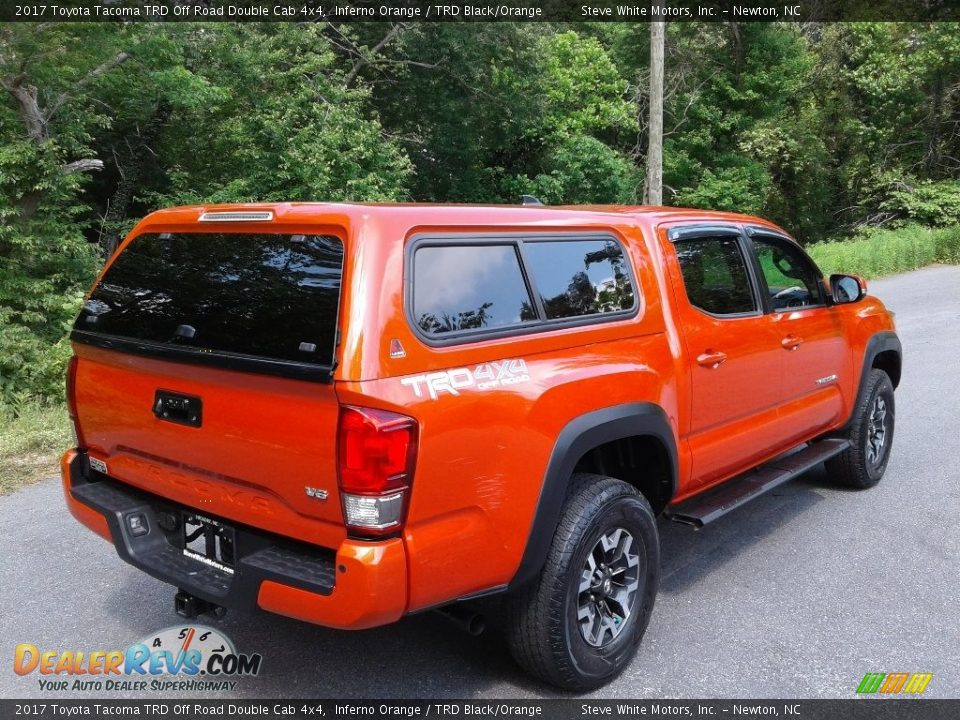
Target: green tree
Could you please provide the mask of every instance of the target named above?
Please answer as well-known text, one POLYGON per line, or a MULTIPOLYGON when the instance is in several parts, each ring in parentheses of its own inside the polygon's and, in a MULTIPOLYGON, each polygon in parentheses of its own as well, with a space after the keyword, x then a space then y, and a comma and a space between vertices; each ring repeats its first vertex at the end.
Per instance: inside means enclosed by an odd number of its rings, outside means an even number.
POLYGON ((637 127, 625 82, 599 40, 541 24, 430 24, 407 31, 396 46, 394 62, 363 76, 363 82, 370 83, 386 124, 403 140, 416 167, 412 196, 421 200, 517 202, 521 193, 538 193, 551 202, 614 202, 635 200, 638 186, 634 165, 619 147, 633 140, 637 127))
POLYGON ((0 400, 10 405, 30 395, 51 398, 62 396, 62 370, 68 351, 64 337, 86 286, 92 278, 98 261, 96 250, 84 237, 83 230, 91 215, 80 197, 89 173, 104 166, 90 147, 92 134, 109 124, 109 115, 96 102, 97 93, 108 78, 136 57, 137 36, 98 25, 53 25, 9 25, 0 27, 0 84, 8 101, 0 105, 0 291, 0 400))
POLYGON ((960 106, 960 26, 956 23, 854 23, 826 27, 818 47, 823 68, 818 77, 818 92, 830 116, 824 132, 836 166, 838 177, 838 223, 847 228, 882 224, 908 215, 926 220, 931 214, 925 210, 917 214, 910 200, 915 189, 938 196, 950 204, 955 188, 949 182, 938 188, 938 182, 956 178, 960 168, 960 137, 955 131, 960 106))
POLYGON ((202 79, 208 89, 206 102, 172 107, 160 130, 157 147, 159 162, 167 175, 156 190, 144 193, 152 205, 178 203, 289 200, 396 200, 405 198, 412 165, 398 144, 385 134, 365 88, 347 87, 347 69, 340 65, 319 25, 304 27, 282 24, 200 25, 182 37, 186 69, 202 79))

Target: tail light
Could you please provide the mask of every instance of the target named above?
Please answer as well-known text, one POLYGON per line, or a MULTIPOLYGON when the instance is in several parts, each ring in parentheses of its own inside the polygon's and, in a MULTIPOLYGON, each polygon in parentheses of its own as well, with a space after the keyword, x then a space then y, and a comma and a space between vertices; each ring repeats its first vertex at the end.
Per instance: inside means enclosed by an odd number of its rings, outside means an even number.
POLYGON ((66 377, 66 396, 69 415, 73 424, 76 443, 77 448, 83 448, 85 444, 79 424, 77 408, 76 393, 76 377, 78 364, 78 360, 77 356, 72 356, 68 365, 66 377))
POLYGON ((377 409, 344 406, 340 413, 338 440, 338 464, 339 482, 345 520, 348 527, 363 535, 381 536, 394 533, 401 529, 404 522, 415 465, 418 442, 418 425, 414 419, 400 414, 377 409))

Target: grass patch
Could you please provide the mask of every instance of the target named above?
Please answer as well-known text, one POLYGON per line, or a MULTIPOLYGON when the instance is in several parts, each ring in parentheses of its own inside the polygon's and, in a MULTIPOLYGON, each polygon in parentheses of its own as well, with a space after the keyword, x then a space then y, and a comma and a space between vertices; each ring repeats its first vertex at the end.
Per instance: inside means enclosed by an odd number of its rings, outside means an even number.
POLYGON ((59 474, 58 462, 62 452, 73 444, 73 432, 66 408, 61 405, 28 404, 17 408, 16 416, 11 409, 0 407, 0 495, 8 494, 23 486, 59 474))
POLYGON ((874 229, 860 234, 849 240, 825 242, 807 246, 807 250, 825 274, 839 273, 856 274, 870 279, 921 268, 934 263, 960 263, 960 226, 933 228, 917 225, 907 225, 896 229, 874 229))

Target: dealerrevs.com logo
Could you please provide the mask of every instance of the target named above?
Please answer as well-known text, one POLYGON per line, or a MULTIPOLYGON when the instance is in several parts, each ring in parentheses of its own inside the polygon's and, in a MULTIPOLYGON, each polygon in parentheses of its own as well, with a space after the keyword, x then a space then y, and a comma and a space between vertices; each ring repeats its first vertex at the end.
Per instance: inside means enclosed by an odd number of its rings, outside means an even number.
POLYGON ((263 658, 259 653, 248 654, 238 653, 229 638, 218 630, 206 626, 192 625, 170 627, 149 636, 123 650, 43 649, 32 643, 22 643, 16 646, 14 654, 14 672, 22 676, 36 675, 41 690, 48 691, 199 691, 234 690, 240 677, 258 675, 263 658))

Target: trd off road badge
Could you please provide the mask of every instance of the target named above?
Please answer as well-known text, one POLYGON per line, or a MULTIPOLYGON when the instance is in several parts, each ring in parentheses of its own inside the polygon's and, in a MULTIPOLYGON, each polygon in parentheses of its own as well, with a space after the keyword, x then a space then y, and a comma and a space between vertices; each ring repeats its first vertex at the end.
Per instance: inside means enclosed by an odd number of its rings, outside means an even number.
POLYGON ((406 357, 405 349, 399 339, 394 338, 390 340, 389 351, 389 356, 393 359, 400 359, 406 357))
POLYGON ((14 653, 14 672, 23 677, 37 672, 39 689, 43 691, 187 691, 194 692, 235 690, 240 677, 258 675, 262 662, 262 655, 239 653, 230 639, 218 629, 200 625, 183 625, 169 627, 151 634, 124 650, 45 650, 32 643, 22 643, 16 646, 14 653))
POLYGON ((401 379, 401 384, 412 388, 416 398, 428 396, 435 401, 442 392, 458 397, 461 390, 473 389, 483 391, 524 383, 531 380, 524 359, 509 359, 480 364, 472 368, 458 368, 419 375, 401 379))

